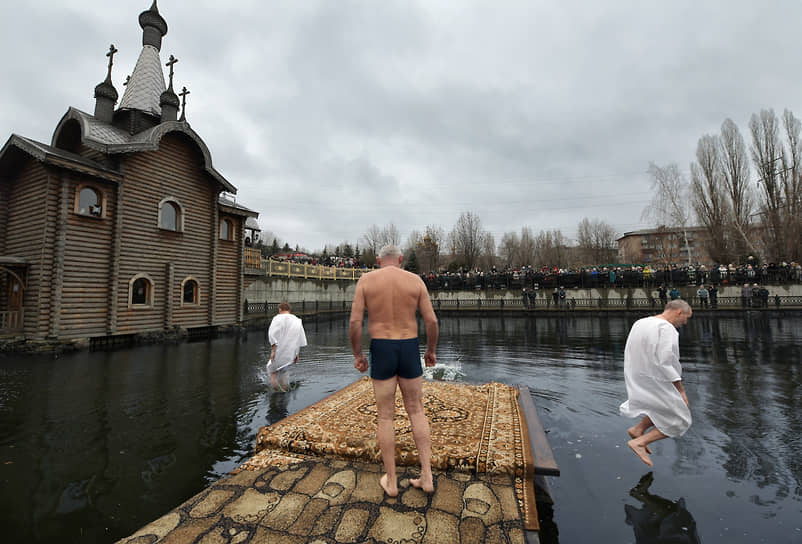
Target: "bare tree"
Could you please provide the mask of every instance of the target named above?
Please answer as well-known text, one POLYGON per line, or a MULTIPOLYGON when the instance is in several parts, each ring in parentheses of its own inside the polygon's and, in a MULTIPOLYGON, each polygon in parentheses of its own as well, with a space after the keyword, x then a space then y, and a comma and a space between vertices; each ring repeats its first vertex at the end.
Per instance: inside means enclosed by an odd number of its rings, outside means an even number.
POLYGON ((652 187, 654 194, 651 202, 644 210, 642 217, 648 219, 661 226, 677 227, 683 234, 684 249, 687 253, 687 262, 691 264, 691 252, 689 247, 687 230, 690 222, 689 185, 680 171, 676 163, 672 163, 664 167, 660 167, 651 162, 648 172, 652 179, 652 187))
POLYGON ((425 228, 423 241, 426 248, 426 252, 425 256, 428 260, 429 270, 437 272, 440 265, 440 255, 443 245, 446 241, 446 234, 442 227, 435 225, 427 225, 425 228))
POLYGON ((484 248, 485 238, 485 231, 483 231, 481 221, 478 215, 471 212, 462 212, 450 234, 450 242, 457 256, 461 257, 468 269, 472 269, 478 262, 484 248))
POLYGON ((549 231, 541 230, 539 234, 535 237, 535 242, 537 261, 541 266, 556 267, 564 266, 566 254, 567 240, 559 229, 549 231))
POLYGON ((588 265, 593 264, 600 264, 608 262, 614 259, 616 252, 616 245, 617 233, 613 227, 604 221, 597 219, 592 220, 584 218, 579 224, 577 230, 577 246, 580 252, 579 263, 588 265))
POLYGON ((691 172, 692 203, 698 219, 702 222, 707 232, 707 249, 709 254, 715 262, 728 262, 730 254, 728 245, 729 235, 727 227, 730 222, 730 213, 721 159, 721 144, 718 136, 704 135, 697 142, 696 161, 690 165, 691 172))
POLYGON ((508 232, 503 234, 498 250, 499 256, 503 265, 509 267, 514 266, 517 262, 520 249, 520 240, 517 233, 513 232, 508 232))
POLYGON ((521 232, 519 240, 519 250, 518 261, 521 266, 526 266, 533 265, 535 261, 536 251, 536 246, 535 237, 530 227, 525 226, 521 228, 521 232))
POLYGON ((481 236, 481 240, 480 245, 481 249, 479 261, 484 270, 489 270, 496 265, 496 246, 494 238, 492 234, 486 231, 484 231, 481 236))
POLYGON ((786 141, 784 146, 780 136, 780 124, 773 110, 762 110, 759 115, 753 114, 750 120, 750 129, 753 141, 751 149, 752 158, 759 175, 759 184, 761 226, 760 231, 764 234, 765 257, 771 260, 794 260, 802 257, 799 243, 802 227, 800 216, 802 184, 799 179, 802 174, 802 144, 800 144, 800 123, 788 109, 784 111, 782 127, 786 141))
POLYGON ((380 248, 386 245, 393 245, 397 247, 400 246, 401 240, 400 234, 397 227, 392 223, 387 224, 381 229, 380 240, 380 248))
POLYGON ((364 252, 372 254, 374 256, 378 254, 378 250, 382 247, 382 234, 381 230, 377 225, 372 224, 363 235, 362 240, 364 252))
POLYGON ((785 260, 795 261, 802 258, 800 239, 802 235, 802 142, 800 138, 802 123, 795 117, 791 111, 786 109, 783 116, 783 124, 786 140, 786 151, 783 156, 780 174, 783 196, 783 205, 781 211, 782 221, 785 226, 784 231, 785 236, 782 254, 775 257, 776 261, 785 260))
POLYGON ((362 259, 366 264, 371 265, 375 263, 375 258, 382 247, 389 244, 399 247, 401 242, 401 238, 398 229, 392 222, 381 228, 374 224, 369 227, 360 240, 363 247, 362 259))
POLYGON ((726 119, 721 126, 721 135, 720 139, 721 149, 720 159, 722 166, 722 174, 726 188, 729 206, 730 224, 737 235, 732 238, 730 246, 730 261, 739 259, 745 256, 747 249, 753 253, 757 252, 747 233, 754 208, 754 196, 749 183, 749 160, 745 143, 736 124, 730 119, 726 119))

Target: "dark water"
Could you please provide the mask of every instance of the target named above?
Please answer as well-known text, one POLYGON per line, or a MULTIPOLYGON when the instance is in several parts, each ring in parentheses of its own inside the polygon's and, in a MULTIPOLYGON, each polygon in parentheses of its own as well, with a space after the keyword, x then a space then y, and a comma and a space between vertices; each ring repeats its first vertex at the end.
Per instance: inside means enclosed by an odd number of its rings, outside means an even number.
MULTIPOLYGON (((681 333, 681 352, 694 423, 684 438, 653 443, 655 468, 651 471, 626 448, 626 429, 632 422, 616 414, 624 395, 622 364, 623 346, 632 318, 521 319, 443 319, 439 362, 474 382, 497 381, 529 386, 563 475, 549 480, 555 500, 554 521, 560 542, 654 542, 658 532, 679 537, 671 542, 802 543, 802 318, 693 318, 681 333)), ((0 519, 4 542, 113 542, 167 512, 235 467, 251 453, 258 428, 305 407, 359 378, 348 355, 346 323, 308 324, 309 344, 294 372, 295 390, 286 394, 272 394, 264 384, 265 335, 251 332, 247 338, 225 338, 195 343, 71 355, 60 358, 4 357, 0 360, 0 519)))

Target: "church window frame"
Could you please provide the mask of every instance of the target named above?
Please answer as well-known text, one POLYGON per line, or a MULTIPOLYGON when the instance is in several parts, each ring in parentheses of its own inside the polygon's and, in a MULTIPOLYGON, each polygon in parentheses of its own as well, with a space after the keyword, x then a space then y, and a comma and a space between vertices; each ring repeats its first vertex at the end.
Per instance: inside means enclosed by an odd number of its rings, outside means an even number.
POLYGON ((229 218, 221 218, 220 222, 219 235, 219 239, 227 241, 234 241, 234 221, 229 218))
POLYGON ((174 232, 184 232, 184 219, 185 215, 183 207, 177 198, 173 197, 166 197, 159 202, 158 211, 158 227, 162 230, 174 232), (174 212, 174 217, 164 217, 170 211, 174 212))
POLYGON ((201 296, 200 285, 197 279, 192 276, 188 276, 181 282, 181 306, 199 306, 201 302, 201 296))
POLYGON ((106 203, 106 193, 96 186, 91 184, 81 183, 76 186, 75 193, 73 210, 75 214, 85 217, 97 219, 101 219, 105 217, 106 203))
POLYGON ((133 309, 152 308, 154 297, 154 282, 148 274, 142 273, 132 276, 128 283, 128 308, 133 309))

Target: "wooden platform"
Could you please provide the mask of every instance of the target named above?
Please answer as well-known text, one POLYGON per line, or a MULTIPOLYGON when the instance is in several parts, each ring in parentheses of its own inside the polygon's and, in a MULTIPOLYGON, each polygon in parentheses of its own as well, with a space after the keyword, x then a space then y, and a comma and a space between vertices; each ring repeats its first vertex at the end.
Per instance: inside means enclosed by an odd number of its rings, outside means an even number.
MULTIPOLYGON (((492 472, 479 472, 453 468, 435 469, 435 493, 427 494, 409 485, 409 478, 417 476, 417 466, 399 466, 399 497, 386 497, 378 482, 382 468, 379 462, 366 462, 355 458, 263 449, 231 475, 220 480, 161 518, 119 542, 129 544, 150 542, 264 542, 332 544, 342 542, 408 542, 421 544, 475 542, 508 542, 518 544, 539 542, 537 514, 525 524, 522 508, 530 506, 521 497, 521 485, 535 486, 538 500, 552 501, 543 476, 560 474, 528 389, 518 385, 517 401, 508 406, 520 415, 528 448, 532 453, 526 465, 532 477, 523 478, 492 463, 491 458, 505 459, 504 446, 480 440, 480 452, 487 457, 483 466, 492 472)), ((284 420, 285 426, 271 426, 274 433, 292 432, 293 425, 308 438, 314 434, 305 416, 318 417, 328 409, 336 411, 350 405, 371 413, 358 396, 361 385, 356 382, 331 396, 311 406, 284 420)), ((463 405, 441 405, 448 396, 438 392, 428 405, 439 410, 439 420, 465 410, 463 405)), ((504 414, 496 427, 486 420, 487 436, 503 436, 504 422, 515 420, 516 414, 504 414)), ((460 396, 470 397, 469 389, 481 386, 451 384, 447 387, 461 387, 460 396)), ((505 406, 503 394, 491 393, 493 407, 505 406)), ((489 390, 504 391, 503 386, 496 384, 489 390)), ((367 450, 373 447, 368 439, 367 450)))

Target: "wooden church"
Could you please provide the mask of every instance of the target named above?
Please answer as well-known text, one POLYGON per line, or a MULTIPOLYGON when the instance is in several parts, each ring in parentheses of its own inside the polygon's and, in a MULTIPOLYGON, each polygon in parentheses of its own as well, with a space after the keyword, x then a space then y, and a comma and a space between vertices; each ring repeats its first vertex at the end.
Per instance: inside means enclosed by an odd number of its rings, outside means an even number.
POLYGON ((180 100, 173 87, 175 57, 164 63, 160 57, 161 44, 168 28, 155 2, 138 17, 143 33, 141 52, 116 109, 118 94, 111 77, 115 48, 110 46, 106 79, 96 86, 94 115, 70 107, 58 123, 49 145, 13 134, 0 151, 0 336, 30 343, 114 337, 150 333, 176 333, 235 324, 242 318, 243 260, 246 222, 259 214, 235 203, 236 188, 214 168, 208 147, 186 120, 186 87, 180 100), (167 86, 163 66, 170 69, 167 86))

